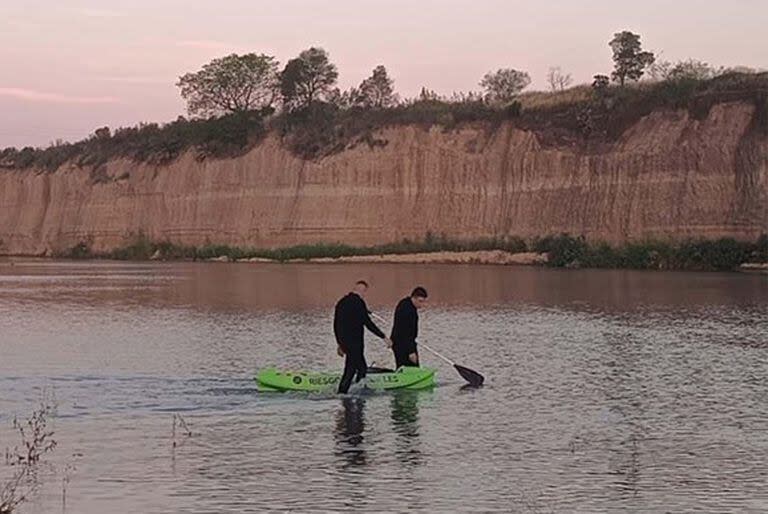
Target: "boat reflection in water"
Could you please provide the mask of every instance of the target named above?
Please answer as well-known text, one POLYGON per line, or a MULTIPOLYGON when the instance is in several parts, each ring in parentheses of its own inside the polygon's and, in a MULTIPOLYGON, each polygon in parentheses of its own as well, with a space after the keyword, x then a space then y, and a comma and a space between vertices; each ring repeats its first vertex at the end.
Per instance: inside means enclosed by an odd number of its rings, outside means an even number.
POLYGON ((393 431, 397 436, 395 454, 400 463, 407 465, 417 465, 421 463, 422 453, 419 448, 419 397, 421 393, 417 391, 397 391, 391 396, 391 416, 393 431))

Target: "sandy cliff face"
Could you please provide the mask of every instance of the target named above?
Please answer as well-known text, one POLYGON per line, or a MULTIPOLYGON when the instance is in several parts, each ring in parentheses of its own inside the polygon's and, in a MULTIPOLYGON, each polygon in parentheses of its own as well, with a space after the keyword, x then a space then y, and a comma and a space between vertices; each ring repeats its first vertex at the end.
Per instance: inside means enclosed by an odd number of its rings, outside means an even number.
POLYGON ((386 146, 371 148, 364 144, 315 162, 295 158, 272 136, 241 158, 197 161, 191 153, 164 167, 121 160, 109 162, 104 171, 65 165, 52 174, 34 170, 0 172, 0 253, 35 254, 64 249, 86 240, 97 252, 124 245, 141 232, 152 239, 199 245, 211 242, 245 246, 278 246, 321 241, 366 245, 410 238, 422 239, 427 232, 460 239, 505 235, 532 237, 564 232, 612 242, 646 238, 733 237, 752 240, 768 228, 768 136, 753 127, 754 106, 745 102, 714 105, 706 119, 695 120, 686 111, 656 112, 640 120, 616 142, 598 152, 572 147, 543 146, 536 134, 505 125, 496 129, 480 125, 449 131, 408 126, 383 129, 376 136, 389 142, 386 146))

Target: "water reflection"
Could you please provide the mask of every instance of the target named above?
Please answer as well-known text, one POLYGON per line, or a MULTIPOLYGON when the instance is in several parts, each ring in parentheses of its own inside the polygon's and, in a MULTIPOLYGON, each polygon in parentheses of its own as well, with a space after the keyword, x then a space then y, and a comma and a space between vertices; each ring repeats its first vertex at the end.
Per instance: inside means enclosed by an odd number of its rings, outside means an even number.
MULTIPOLYGON (((365 439, 366 422, 365 418, 366 398, 362 397, 351 396, 341 399, 341 408, 337 411, 335 437, 335 454, 344 468, 365 466, 368 462, 368 450, 365 439)), ((393 432, 396 436, 394 455, 397 462, 409 466, 422 464, 422 452, 420 448, 419 401, 419 392, 409 391, 399 391, 391 395, 390 406, 390 414, 393 432)))
POLYGON ((648 417, 648 406, 651 402, 646 384, 646 377, 648 376, 651 356, 643 348, 642 342, 631 334, 614 336, 607 349, 611 358, 606 362, 603 389, 612 414, 611 418, 615 423, 618 435, 621 439, 617 447, 613 448, 609 460, 609 472, 615 475, 614 482, 622 500, 628 495, 636 496, 641 475, 645 463, 641 461, 645 448, 648 430, 642 421, 648 417))
POLYGON ((422 460, 422 453, 419 446, 419 392, 411 391, 399 391, 392 395, 391 404, 391 416, 393 432, 397 435, 395 453, 398 460, 402 463, 408 465, 419 465, 422 460))
POLYGON ((640 478, 640 446, 643 436, 632 431, 627 438, 620 443, 619 447, 610 450, 609 464, 608 465, 610 474, 615 475, 613 482, 619 492, 619 497, 623 499, 627 496, 637 496, 638 492, 638 485, 640 478))
POLYGON ((565 307, 576 311, 625 312, 627 307, 659 304, 687 306, 693 303, 733 302, 743 306, 759 306, 765 297, 767 277, 727 274, 657 273, 587 270, 563 272, 556 270, 522 267, 425 265, 397 265, 350 264, 346 265, 308 264, 287 265, 271 264, 235 264, 223 266, 199 263, 151 264, 86 262, 80 263, 23 261, 0 267, 0 293, 41 303, 66 301, 96 306, 111 302, 152 307, 181 305, 208 312, 276 309, 298 311, 316 308, 329 308, 349 287, 350 279, 365 277, 374 285, 369 293, 369 306, 391 306, 416 283, 424 284, 434 295, 436 305, 469 305, 530 304, 565 307), (39 283, 47 288, 46 292, 29 286, 39 283))
POLYGON ((365 399, 361 397, 346 397, 341 400, 342 409, 338 411, 335 436, 336 440, 336 454, 340 459, 344 467, 364 466, 367 461, 367 457, 363 433, 365 429, 365 399))

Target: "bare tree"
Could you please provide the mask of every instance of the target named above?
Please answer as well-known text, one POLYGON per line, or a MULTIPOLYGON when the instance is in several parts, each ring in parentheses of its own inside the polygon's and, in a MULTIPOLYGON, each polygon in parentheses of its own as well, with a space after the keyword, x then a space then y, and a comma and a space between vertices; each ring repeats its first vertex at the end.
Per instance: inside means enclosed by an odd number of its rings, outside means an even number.
POLYGON ((669 76, 669 74, 673 66, 673 63, 667 60, 662 59, 658 59, 648 67, 646 73, 647 76, 651 81, 656 82, 666 80, 669 76))
POLYGON ((561 91, 567 88, 572 82, 572 78, 571 74, 567 74, 563 73, 560 67, 550 67, 547 77, 548 82, 552 91, 561 91))
POLYGON ((23 422, 14 418, 13 427, 20 434, 21 445, 10 449, 6 449, 5 458, 6 464, 15 468, 10 479, 0 484, 0 514, 11 514, 18 506, 26 501, 38 491, 39 485, 36 472, 38 464, 43 456, 54 449, 58 445, 53 438, 54 432, 48 428, 48 419, 55 414, 55 408, 51 399, 44 396, 39 409, 23 422))

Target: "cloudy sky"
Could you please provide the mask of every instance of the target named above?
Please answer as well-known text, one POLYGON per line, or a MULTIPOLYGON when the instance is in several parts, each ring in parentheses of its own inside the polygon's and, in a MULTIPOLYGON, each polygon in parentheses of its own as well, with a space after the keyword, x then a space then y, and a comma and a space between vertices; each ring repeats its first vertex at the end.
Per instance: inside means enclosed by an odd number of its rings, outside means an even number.
POLYGON ((117 127, 147 121, 169 121, 185 111, 174 84, 178 76, 222 55, 254 51, 274 55, 283 63, 308 46, 324 46, 339 69, 342 89, 358 83, 379 63, 387 66, 401 96, 415 96, 423 85, 442 93, 475 90, 484 72, 506 66, 528 71, 534 80, 532 88, 545 88, 545 75, 550 66, 560 66, 579 82, 587 82, 593 74, 610 72, 611 57, 607 42, 615 31, 626 29, 641 33, 645 46, 669 61, 694 57, 718 65, 768 66, 768 0, 643 0, 637 3, 621 0, 281 0, 277 1, 249 0, 0 0, 0 146, 44 146, 57 139, 74 140, 84 137, 100 126, 117 127))

